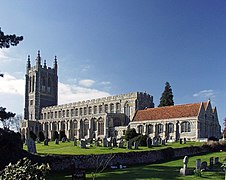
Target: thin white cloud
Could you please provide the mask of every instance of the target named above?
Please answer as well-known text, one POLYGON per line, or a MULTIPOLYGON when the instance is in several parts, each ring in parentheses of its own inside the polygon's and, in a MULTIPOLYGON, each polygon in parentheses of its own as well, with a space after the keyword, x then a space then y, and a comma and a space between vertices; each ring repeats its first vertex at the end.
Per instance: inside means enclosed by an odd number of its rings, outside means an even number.
POLYGON ((5 61, 6 61, 10 60, 9 51, 9 49, 0 49, 0 62, 5 61))
POLYGON ((110 85, 112 83, 108 81, 104 81, 99 84, 104 85, 110 85))
POLYGON ((203 90, 197 93, 193 94, 193 97, 208 98, 215 98, 216 96, 214 90, 208 89, 210 90, 203 90))
POLYGON ((63 104, 73 102, 98 98, 109 96, 110 96, 110 94, 106 92, 95 89, 94 89, 83 87, 76 85, 72 85, 60 83, 58 84, 59 88, 59 93, 58 97, 59 101, 59 104, 63 104))
POLYGON ((85 80, 80 80, 78 84, 81 86, 86 87, 90 87, 96 82, 94 80, 88 79, 83 79, 85 80))
POLYGON ((25 90, 25 83, 24 79, 18 79, 15 77, 7 73, 2 73, 4 74, 4 78, 0 77, 0 93, 7 94, 11 94, 24 96, 25 90))

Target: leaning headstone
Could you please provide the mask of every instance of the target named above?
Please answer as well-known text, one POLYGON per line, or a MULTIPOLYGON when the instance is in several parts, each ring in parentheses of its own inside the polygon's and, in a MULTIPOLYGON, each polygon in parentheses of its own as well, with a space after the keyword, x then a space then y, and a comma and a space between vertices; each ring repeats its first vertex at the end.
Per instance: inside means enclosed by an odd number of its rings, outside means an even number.
POLYGON ((31 138, 30 137, 27 141, 28 152, 32 153, 36 153, 36 148, 35 141, 31 138))
POLYGON ((54 143, 56 144, 59 144, 59 140, 57 139, 56 138, 54 143))
POLYGON ((185 176, 186 175, 188 174, 188 170, 187 166, 188 162, 188 158, 186 155, 183 160, 183 168, 180 169, 180 174, 185 176))
POLYGON ((44 141, 44 145, 47 146, 48 146, 48 139, 45 139, 44 141))
POLYGON ((136 149, 137 151, 139 143, 140 142, 135 141, 134 145, 134 149, 136 149))
POLYGON ((207 162, 205 161, 204 160, 201 164, 201 165, 200 169, 203 170, 207 170, 207 162))
POLYGON ((216 161, 213 163, 218 164, 219 162, 219 157, 215 157, 214 161, 216 161))
POLYGON ((201 159, 196 159, 196 171, 199 170, 201 170, 201 159))
POLYGON ((113 143, 113 147, 117 147, 117 139, 114 137, 112 141, 113 143))
POLYGON ((209 168, 212 169, 213 167, 213 162, 214 158, 212 157, 210 157, 210 163, 209 168))
POLYGON ((149 148, 151 148, 152 142, 152 140, 149 136, 146 141, 148 149, 149 148))
POLYGON ((182 139, 180 139, 180 144, 182 144, 182 139))
POLYGON ((132 149, 132 143, 129 139, 129 141, 127 141, 127 149, 132 149))
POLYGON ((80 147, 82 148, 86 148, 86 142, 83 140, 81 140, 80 143, 80 147))
POLYGON ((185 145, 187 141, 185 137, 184 139, 184 143, 185 145))
POLYGON ((119 148, 123 148, 124 146, 124 141, 122 139, 119 143, 119 148))
POLYGON ((75 137, 74 142, 74 146, 77 146, 77 139, 75 137))

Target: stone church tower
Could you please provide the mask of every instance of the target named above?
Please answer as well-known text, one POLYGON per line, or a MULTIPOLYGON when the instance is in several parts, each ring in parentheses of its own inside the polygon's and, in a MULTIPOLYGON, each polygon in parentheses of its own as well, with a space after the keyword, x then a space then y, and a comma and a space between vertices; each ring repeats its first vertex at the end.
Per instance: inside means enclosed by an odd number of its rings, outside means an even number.
POLYGON ((35 61, 35 64, 32 68, 30 60, 30 56, 28 56, 26 72, 25 78, 26 82, 25 87, 25 98, 24 119, 26 120, 33 121, 40 120, 41 109, 44 107, 57 105, 58 101, 58 86, 57 65, 57 61, 56 56, 55 56, 53 68, 49 67, 47 67, 46 62, 46 60, 44 60, 44 64, 42 66, 41 61, 40 51, 38 51, 38 53, 37 57, 35 61))

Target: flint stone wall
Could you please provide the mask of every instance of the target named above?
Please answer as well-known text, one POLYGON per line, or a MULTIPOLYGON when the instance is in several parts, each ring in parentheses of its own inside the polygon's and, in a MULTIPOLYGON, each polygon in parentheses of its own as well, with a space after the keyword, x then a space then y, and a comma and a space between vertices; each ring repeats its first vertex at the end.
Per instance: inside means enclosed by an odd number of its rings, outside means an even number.
MULTIPOLYGON (((206 153, 211 151, 207 148, 197 147, 187 147, 185 148, 176 148, 178 149, 168 148, 164 149, 156 151, 157 150, 149 151, 136 152, 120 153, 114 154, 112 159, 109 163, 108 166, 114 165, 118 165, 120 164, 129 166, 130 165, 145 164, 149 164, 162 161, 171 160, 179 158, 183 158, 185 156, 191 156, 206 153)), ((38 156, 31 158, 35 161, 47 163, 49 163, 52 170, 55 171, 72 171, 75 169, 95 169, 97 162, 108 159, 111 154, 101 154, 99 155, 56 155, 38 156)))

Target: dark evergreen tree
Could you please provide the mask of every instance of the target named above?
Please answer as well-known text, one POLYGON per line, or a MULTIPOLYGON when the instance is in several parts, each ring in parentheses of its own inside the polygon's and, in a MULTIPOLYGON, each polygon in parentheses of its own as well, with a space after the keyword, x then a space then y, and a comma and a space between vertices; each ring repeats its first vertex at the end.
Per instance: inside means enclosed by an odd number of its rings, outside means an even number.
POLYGON ((57 131, 54 131, 52 138, 53 142, 55 139, 59 139, 59 135, 57 131))
POLYGON ((23 40, 23 36, 16 36, 15 34, 11 35, 5 35, 4 32, 1 31, 1 27, 0 30, 0 48, 9 48, 11 46, 16 46, 19 42, 23 40))
POLYGON ((133 128, 131 129, 127 129, 126 133, 125 134, 125 138, 128 142, 131 138, 132 139, 140 134, 137 134, 136 130, 133 128))
POLYGON ((38 135, 39 139, 41 142, 45 140, 45 137, 43 132, 41 130, 38 135))
POLYGON ((60 138, 59 136, 60 140, 62 140, 63 137, 67 138, 66 137, 65 131, 60 131, 60 136, 59 134, 60 138))
POLYGON ((165 88, 163 94, 162 92, 162 97, 160 99, 160 103, 158 107, 169 106, 174 105, 173 97, 173 93, 170 85, 169 82, 166 82, 165 84, 165 88))
POLYGON ((9 129, 10 123, 7 123, 7 121, 15 116, 16 114, 11 112, 7 112, 6 109, 7 108, 0 107, 0 121, 1 121, 4 128, 5 129, 9 129))

